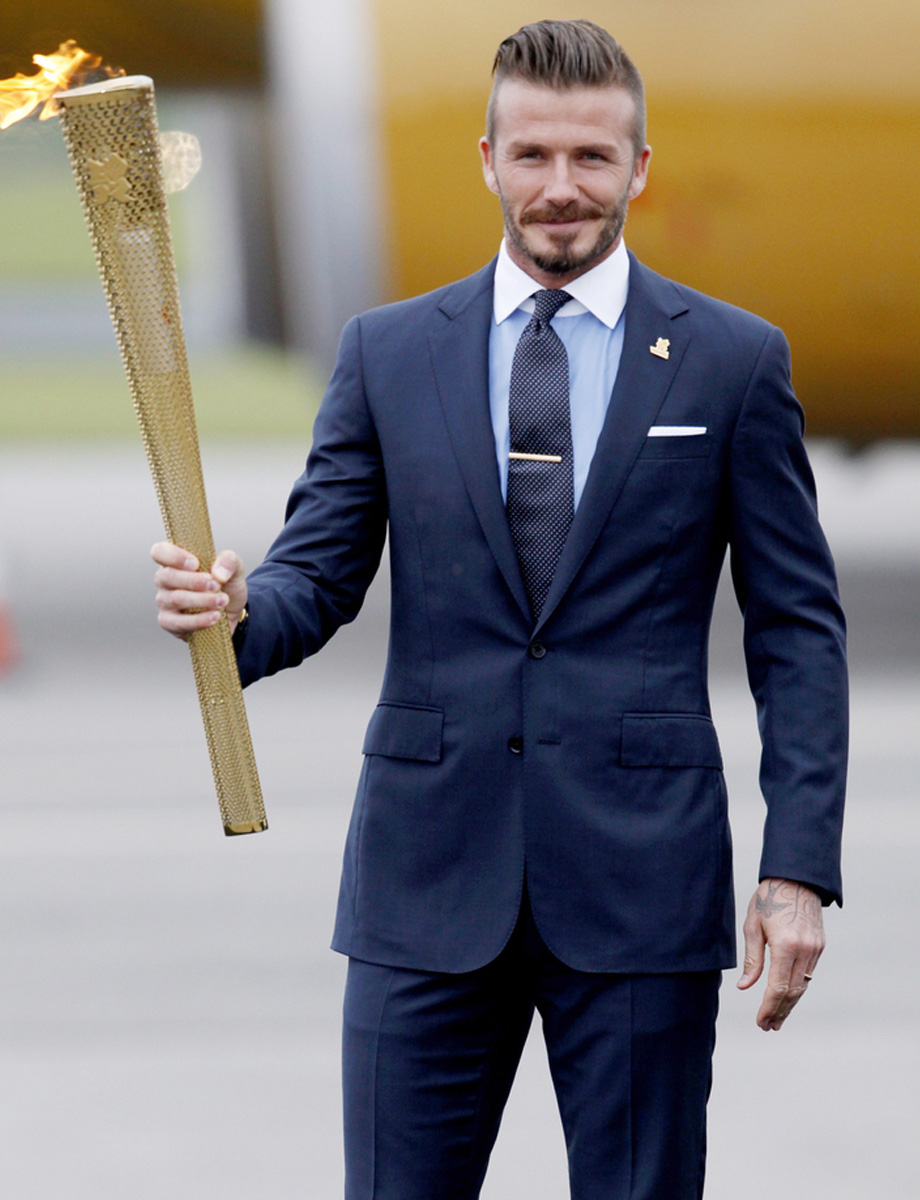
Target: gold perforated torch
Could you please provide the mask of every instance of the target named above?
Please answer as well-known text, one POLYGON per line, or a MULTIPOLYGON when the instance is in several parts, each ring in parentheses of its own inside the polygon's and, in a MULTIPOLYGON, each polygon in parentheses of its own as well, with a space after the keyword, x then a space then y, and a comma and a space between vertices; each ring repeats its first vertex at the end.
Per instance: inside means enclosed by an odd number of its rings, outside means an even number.
MULTIPOLYGON (((215 555, 206 501, 181 317, 152 79, 133 75, 56 93, 63 129, 157 493, 168 539, 195 554, 204 571, 211 568, 215 555)), ((262 831, 267 825, 236 663, 226 620, 190 636, 189 645, 224 829, 228 835, 262 831)))

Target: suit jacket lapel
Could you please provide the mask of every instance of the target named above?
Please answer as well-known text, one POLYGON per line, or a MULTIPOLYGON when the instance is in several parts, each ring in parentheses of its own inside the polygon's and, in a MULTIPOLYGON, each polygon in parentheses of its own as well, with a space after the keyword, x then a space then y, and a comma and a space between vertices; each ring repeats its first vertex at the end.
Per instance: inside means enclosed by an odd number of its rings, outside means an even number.
POLYGON ((606 419, 594 455, 582 496, 537 627, 542 627, 569 587, 604 526, 671 385, 690 337, 674 319, 688 310, 685 300, 671 283, 647 270, 630 254, 630 276, 622 356, 606 419), (669 358, 663 359, 649 350, 663 337, 669 339, 669 358))
POLYGON ((492 305, 493 262, 475 275, 449 289, 440 305, 442 319, 439 327, 429 333, 429 346, 440 398, 454 451, 479 522, 500 570, 523 613, 530 621, 530 610, 502 499, 489 402, 488 352, 492 305))

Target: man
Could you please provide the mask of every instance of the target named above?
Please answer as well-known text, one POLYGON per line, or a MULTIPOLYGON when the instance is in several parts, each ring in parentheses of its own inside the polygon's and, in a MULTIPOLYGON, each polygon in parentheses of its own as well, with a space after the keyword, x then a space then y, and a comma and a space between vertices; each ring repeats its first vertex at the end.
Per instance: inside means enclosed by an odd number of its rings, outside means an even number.
POLYGON ((497 262, 441 291, 371 312, 349 323, 315 429, 307 471, 293 489, 285 528, 247 585, 237 556, 225 551, 208 575, 178 547, 155 546, 161 626, 179 636, 227 617, 233 628, 243 683, 298 663, 357 613, 389 532, 393 599, 389 655, 380 703, 371 719, 345 859, 334 946, 350 956, 345 1005, 346 1194, 352 1200, 471 1200, 476 1197, 534 1007, 540 1012, 565 1131, 575 1200, 687 1200, 701 1196, 707 1095, 720 971, 735 962, 730 851, 720 753, 706 694, 707 629, 726 545, 745 622, 745 651, 764 744, 761 778, 768 809, 760 880, 745 923, 744 988, 758 980, 770 945, 770 971, 757 1023, 778 1030, 810 981, 823 946, 821 904, 841 898, 838 862, 846 741, 844 635, 830 555, 820 532, 783 335, 757 318, 662 279, 628 256, 621 237, 629 201, 644 189, 649 163, 641 78, 617 42, 590 22, 548 21, 524 28, 499 47, 482 156, 486 184, 500 197, 506 234, 497 262))

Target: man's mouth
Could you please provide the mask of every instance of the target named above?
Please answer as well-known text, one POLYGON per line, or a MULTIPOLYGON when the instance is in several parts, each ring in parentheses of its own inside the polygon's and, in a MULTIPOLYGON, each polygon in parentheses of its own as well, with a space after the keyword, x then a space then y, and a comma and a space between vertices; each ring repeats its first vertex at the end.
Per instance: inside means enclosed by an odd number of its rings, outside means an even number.
POLYGON ((603 215, 594 210, 564 209, 552 211, 539 211, 524 215, 521 219, 521 225, 535 224, 555 226, 563 228, 598 219, 603 215))

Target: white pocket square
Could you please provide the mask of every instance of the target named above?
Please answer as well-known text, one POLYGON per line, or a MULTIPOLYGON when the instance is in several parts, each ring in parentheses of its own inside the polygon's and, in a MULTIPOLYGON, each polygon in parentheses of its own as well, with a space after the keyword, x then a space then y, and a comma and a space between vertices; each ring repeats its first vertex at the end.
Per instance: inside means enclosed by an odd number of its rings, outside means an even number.
POLYGON ((651 437, 701 436, 707 433, 707 427, 703 426, 681 426, 655 425, 649 428, 648 436, 651 437))

